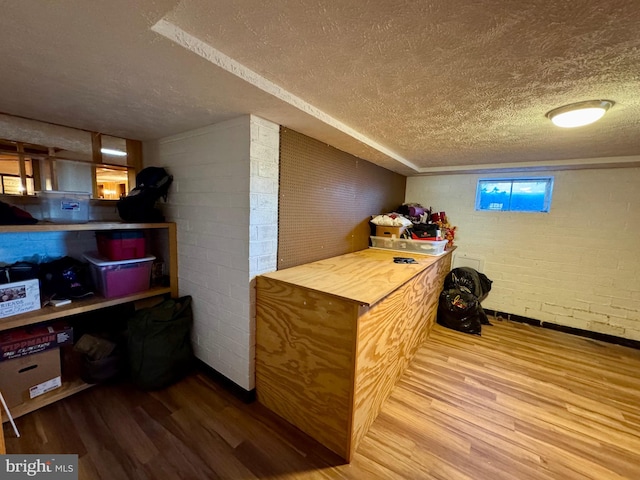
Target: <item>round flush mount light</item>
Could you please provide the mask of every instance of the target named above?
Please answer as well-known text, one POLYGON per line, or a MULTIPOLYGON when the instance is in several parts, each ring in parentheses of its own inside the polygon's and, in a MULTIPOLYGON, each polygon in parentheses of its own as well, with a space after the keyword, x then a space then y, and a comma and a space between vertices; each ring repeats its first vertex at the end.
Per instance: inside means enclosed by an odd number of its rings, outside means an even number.
POLYGON ((549 111, 546 115, 556 126, 567 128, 579 127, 593 123, 601 118, 615 103, 609 100, 590 100, 566 105, 549 111))

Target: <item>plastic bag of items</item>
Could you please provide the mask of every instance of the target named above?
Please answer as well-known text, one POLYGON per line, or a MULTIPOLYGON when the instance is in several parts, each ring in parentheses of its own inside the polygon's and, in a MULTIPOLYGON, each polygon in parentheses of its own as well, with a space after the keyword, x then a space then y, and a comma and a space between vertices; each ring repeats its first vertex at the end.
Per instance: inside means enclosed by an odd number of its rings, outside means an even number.
POLYGON ((413 226, 412 222, 408 219, 399 214, 393 213, 389 213, 387 214, 383 214, 372 217, 371 223, 378 226, 395 226, 399 227, 404 226, 404 227, 413 226))

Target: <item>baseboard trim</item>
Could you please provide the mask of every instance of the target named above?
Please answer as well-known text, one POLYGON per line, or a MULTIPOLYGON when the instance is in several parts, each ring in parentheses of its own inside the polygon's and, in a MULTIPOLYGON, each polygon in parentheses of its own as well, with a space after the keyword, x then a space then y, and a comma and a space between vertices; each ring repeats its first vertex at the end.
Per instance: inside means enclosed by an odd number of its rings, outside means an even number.
POLYGON ((196 358, 196 367, 210 378, 220 385, 237 398, 248 404, 254 402, 256 399, 256 393, 255 389, 247 390, 237 384, 201 360, 196 358))
POLYGON ((522 316, 489 309, 484 309, 487 314, 492 316, 510 321, 518 322, 571 334, 605 342, 628 347, 636 349, 640 349, 640 341, 610 335, 576 328, 547 322, 522 316))

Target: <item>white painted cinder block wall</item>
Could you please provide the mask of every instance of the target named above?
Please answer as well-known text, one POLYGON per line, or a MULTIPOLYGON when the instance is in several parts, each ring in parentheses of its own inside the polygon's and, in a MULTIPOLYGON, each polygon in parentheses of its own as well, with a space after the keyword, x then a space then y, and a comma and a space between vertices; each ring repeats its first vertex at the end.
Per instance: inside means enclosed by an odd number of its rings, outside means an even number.
POLYGON ((523 316, 543 321, 640 341, 640 168, 621 168, 540 172, 521 176, 538 176, 553 175, 555 179, 551 211, 547 213, 475 212, 476 183, 479 178, 495 178, 514 175, 449 175, 407 178, 406 201, 434 207, 437 211, 446 211, 452 223, 458 226, 455 254, 485 259, 484 272, 494 281, 492 290, 483 304, 485 308, 523 316))
POLYGON ((196 356, 246 390, 254 389, 255 364, 255 298, 252 281, 255 275, 276 270, 278 186, 279 126, 254 116, 239 118, 144 144, 144 165, 164 166, 175 177, 165 210, 167 220, 177 222, 179 286, 180 294, 193 296, 194 322, 193 339, 196 356))

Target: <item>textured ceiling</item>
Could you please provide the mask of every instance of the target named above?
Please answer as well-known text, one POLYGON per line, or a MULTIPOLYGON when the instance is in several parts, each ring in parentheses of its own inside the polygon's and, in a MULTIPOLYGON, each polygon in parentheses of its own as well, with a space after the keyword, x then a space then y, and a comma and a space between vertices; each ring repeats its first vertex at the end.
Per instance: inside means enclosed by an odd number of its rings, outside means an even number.
POLYGON ((0 84, 0 112, 146 141, 250 113, 259 115, 396 171, 409 175, 436 171, 568 165, 638 165, 640 161, 640 35, 640 9, 636 0, 533 0, 525 2, 487 0, 405 1, 361 0, 357 2, 305 0, 262 1, 158 0, 91 2, 91 9, 85 0, 0 2, 0 50, 3 74, 0 84), (544 116, 548 110, 575 101, 603 98, 617 102, 603 120, 593 125, 570 130, 554 127, 544 116))

